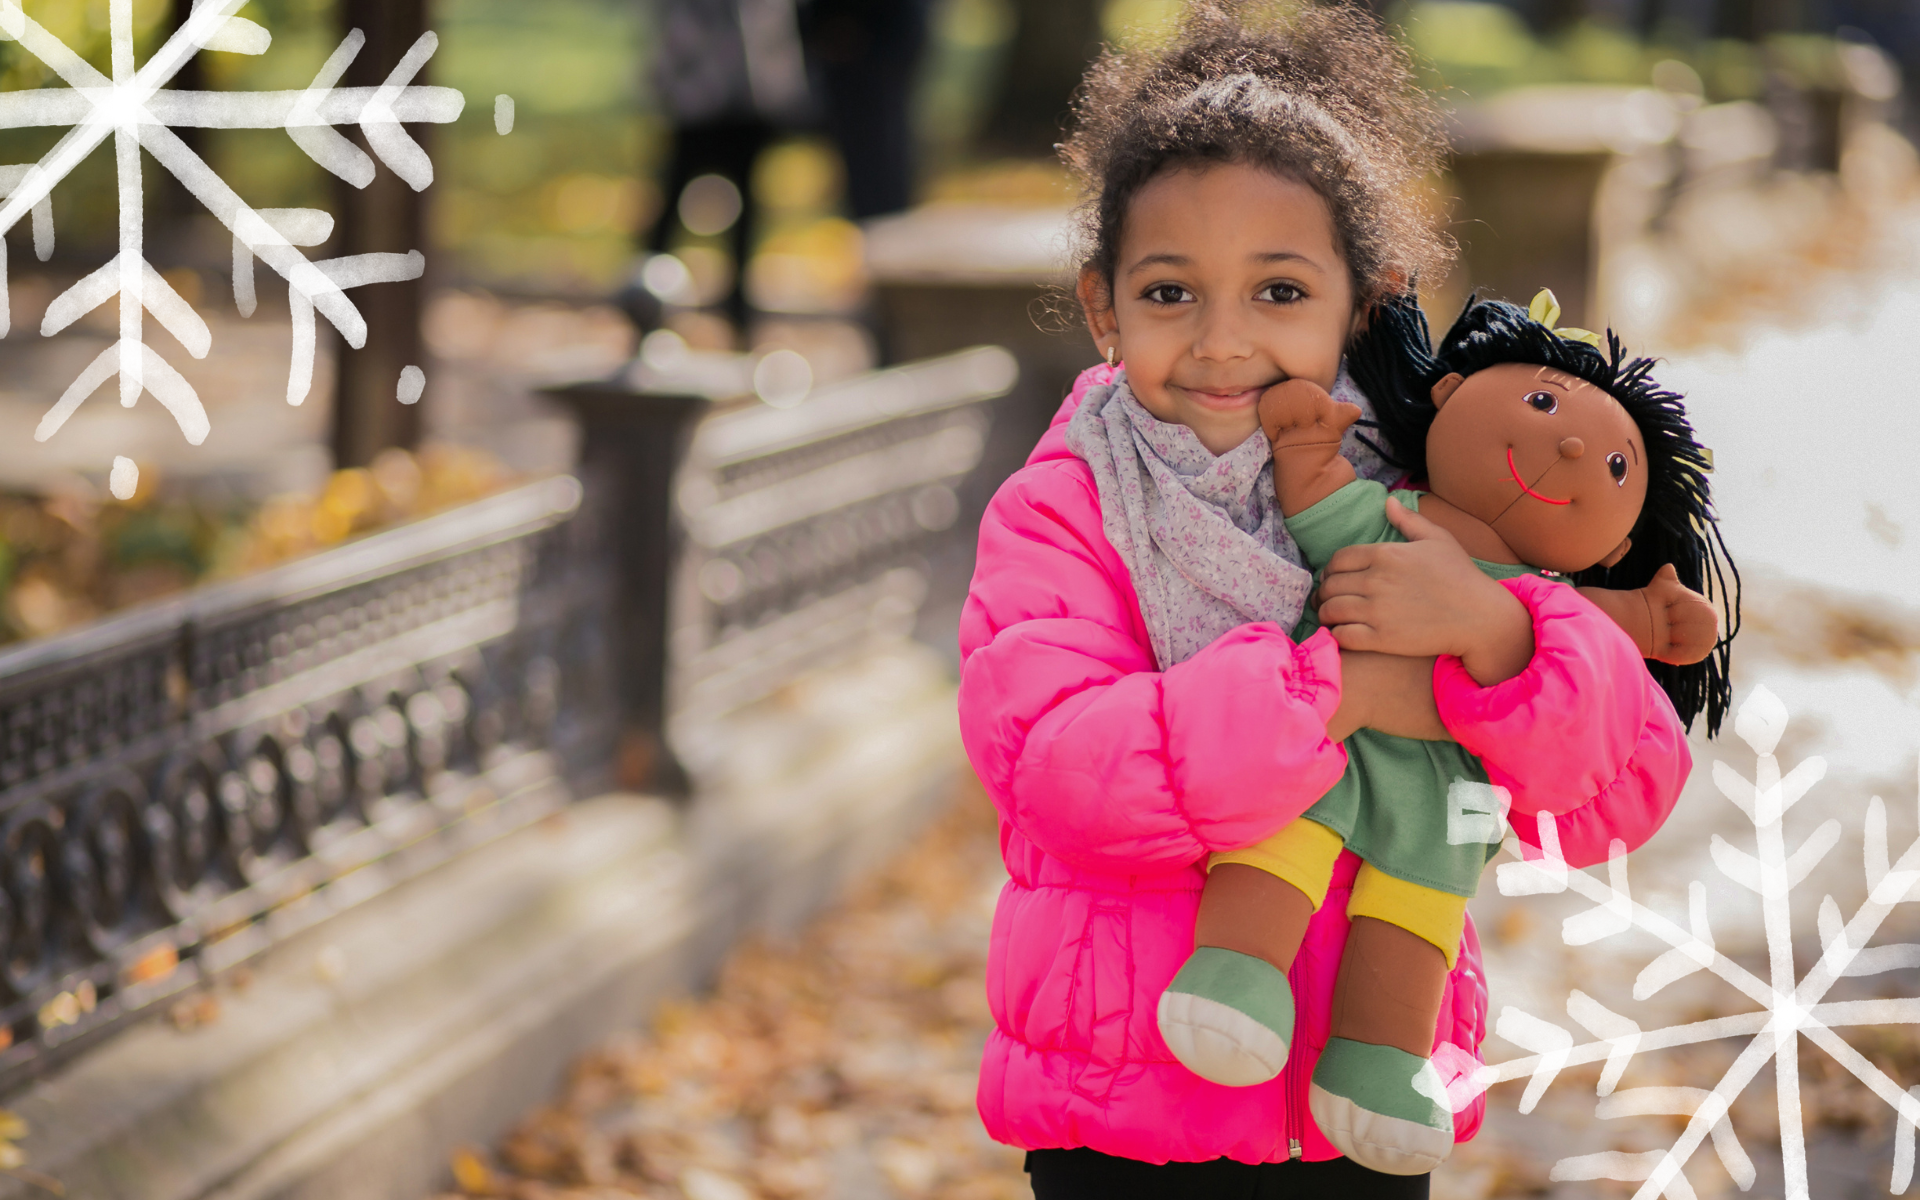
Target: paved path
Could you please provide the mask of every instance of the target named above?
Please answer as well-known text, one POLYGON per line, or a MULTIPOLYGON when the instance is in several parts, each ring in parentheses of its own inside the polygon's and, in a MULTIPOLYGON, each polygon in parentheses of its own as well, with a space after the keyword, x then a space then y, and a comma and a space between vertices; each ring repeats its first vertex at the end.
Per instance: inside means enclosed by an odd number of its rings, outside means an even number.
POLYGON ((452 1164, 468 1193, 538 1200, 825 1198, 836 1200, 1016 1200, 1030 1196, 1017 1152, 988 1141, 974 1109, 976 1070, 990 1020, 985 1002, 984 963, 994 901, 1004 880, 991 808, 971 786, 947 815, 879 876, 786 945, 749 944, 732 955, 712 995, 667 1007, 650 1030, 582 1058, 562 1095, 531 1114, 496 1148, 461 1152, 452 1164))

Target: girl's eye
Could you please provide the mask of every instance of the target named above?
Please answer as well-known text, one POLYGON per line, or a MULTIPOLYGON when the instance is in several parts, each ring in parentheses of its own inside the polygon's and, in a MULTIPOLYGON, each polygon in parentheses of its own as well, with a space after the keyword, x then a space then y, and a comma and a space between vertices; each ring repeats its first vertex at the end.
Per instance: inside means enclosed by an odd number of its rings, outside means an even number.
POLYGON ((1288 283, 1275 283, 1262 290, 1262 295, 1272 302, 1283 304, 1290 304, 1306 298, 1304 291, 1296 285, 1288 283))
POLYGON ((1524 398, 1526 403, 1538 411, 1548 414, 1554 414, 1557 410, 1557 398, 1554 393, 1542 390, 1531 393, 1524 398))
POLYGON ((1616 451, 1607 457, 1607 465, 1610 474, 1617 486, 1623 486, 1628 474, 1628 465, 1626 457, 1616 451))
POLYGON ((1186 288, 1179 285, 1168 283, 1152 285, 1143 293, 1143 297, 1152 303, 1172 305, 1182 302, 1189 294, 1186 288))

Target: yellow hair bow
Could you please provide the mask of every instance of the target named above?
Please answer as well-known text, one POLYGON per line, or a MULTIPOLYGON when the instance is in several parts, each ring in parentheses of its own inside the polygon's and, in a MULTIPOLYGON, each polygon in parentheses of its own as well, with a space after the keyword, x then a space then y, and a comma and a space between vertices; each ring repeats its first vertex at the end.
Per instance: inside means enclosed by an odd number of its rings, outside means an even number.
POLYGON ((1551 289, 1543 288, 1538 292, 1529 305, 1528 314, 1531 319, 1545 326, 1563 338, 1584 343, 1599 349, 1603 348, 1601 334, 1588 330, 1574 327, 1556 328, 1562 309, 1551 289))

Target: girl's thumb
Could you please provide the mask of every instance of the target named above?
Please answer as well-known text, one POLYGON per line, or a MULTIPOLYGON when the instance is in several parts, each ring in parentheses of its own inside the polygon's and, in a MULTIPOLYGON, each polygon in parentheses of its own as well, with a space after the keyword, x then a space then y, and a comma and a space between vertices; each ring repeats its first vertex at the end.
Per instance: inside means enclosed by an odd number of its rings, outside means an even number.
POLYGON ((1409 542, 1427 540, 1453 540, 1452 535, 1430 520, 1407 508, 1399 501, 1390 495, 1385 506, 1388 520, 1409 542))

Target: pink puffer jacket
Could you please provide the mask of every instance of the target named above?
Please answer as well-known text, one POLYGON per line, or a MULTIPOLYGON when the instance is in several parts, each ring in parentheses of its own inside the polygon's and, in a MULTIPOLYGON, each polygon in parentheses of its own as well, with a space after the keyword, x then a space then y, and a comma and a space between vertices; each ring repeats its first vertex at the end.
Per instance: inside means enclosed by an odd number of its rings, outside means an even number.
MULTIPOLYGON (((993 1138, 1026 1149, 1083 1147, 1146 1161, 1328 1159, 1337 1153, 1314 1126, 1305 1104, 1306 1084, 1327 1034, 1331 992, 1347 929, 1343 909, 1358 860, 1344 854, 1291 975, 1300 1015, 1294 1054, 1281 1078, 1253 1088, 1229 1089, 1196 1078, 1171 1056, 1156 1028, 1157 997, 1190 952, 1206 854, 1256 842, 1302 813, 1341 775, 1346 756, 1324 731, 1340 695, 1338 650, 1324 630, 1297 647, 1275 624, 1246 624, 1171 670, 1157 671, 1128 571, 1104 536, 1092 473, 1065 446, 1062 426, 1085 387, 1110 377, 1104 366, 1085 373, 1030 459, 996 494, 982 523, 977 568, 961 626, 960 724, 971 761, 1000 811, 1002 852, 1010 874, 995 917, 987 979, 995 1025, 982 1064, 977 1105, 993 1138)), ((1512 795, 1514 828, 1531 840, 1539 811, 1556 813, 1563 855, 1576 866, 1602 861, 1613 838, 1635 848, 1664 821, 1692 764, 1678 719, 1623 633, 1569 588, 1532 577, 1506 582, 1533 614, 1537 656, 1519 677, 1483 690, 1452 660, 1436 667, 1435 694, 1443 722, 1512 795)), ((1435 1033, 1440 1064, 1479 1056, 1488 1003, 1476 935, 1470 922, 1435 1033)), ((1480 1099, 1455 1118, 1462 1141, 1477 1131, 1483 1110, 1480 1099)))

